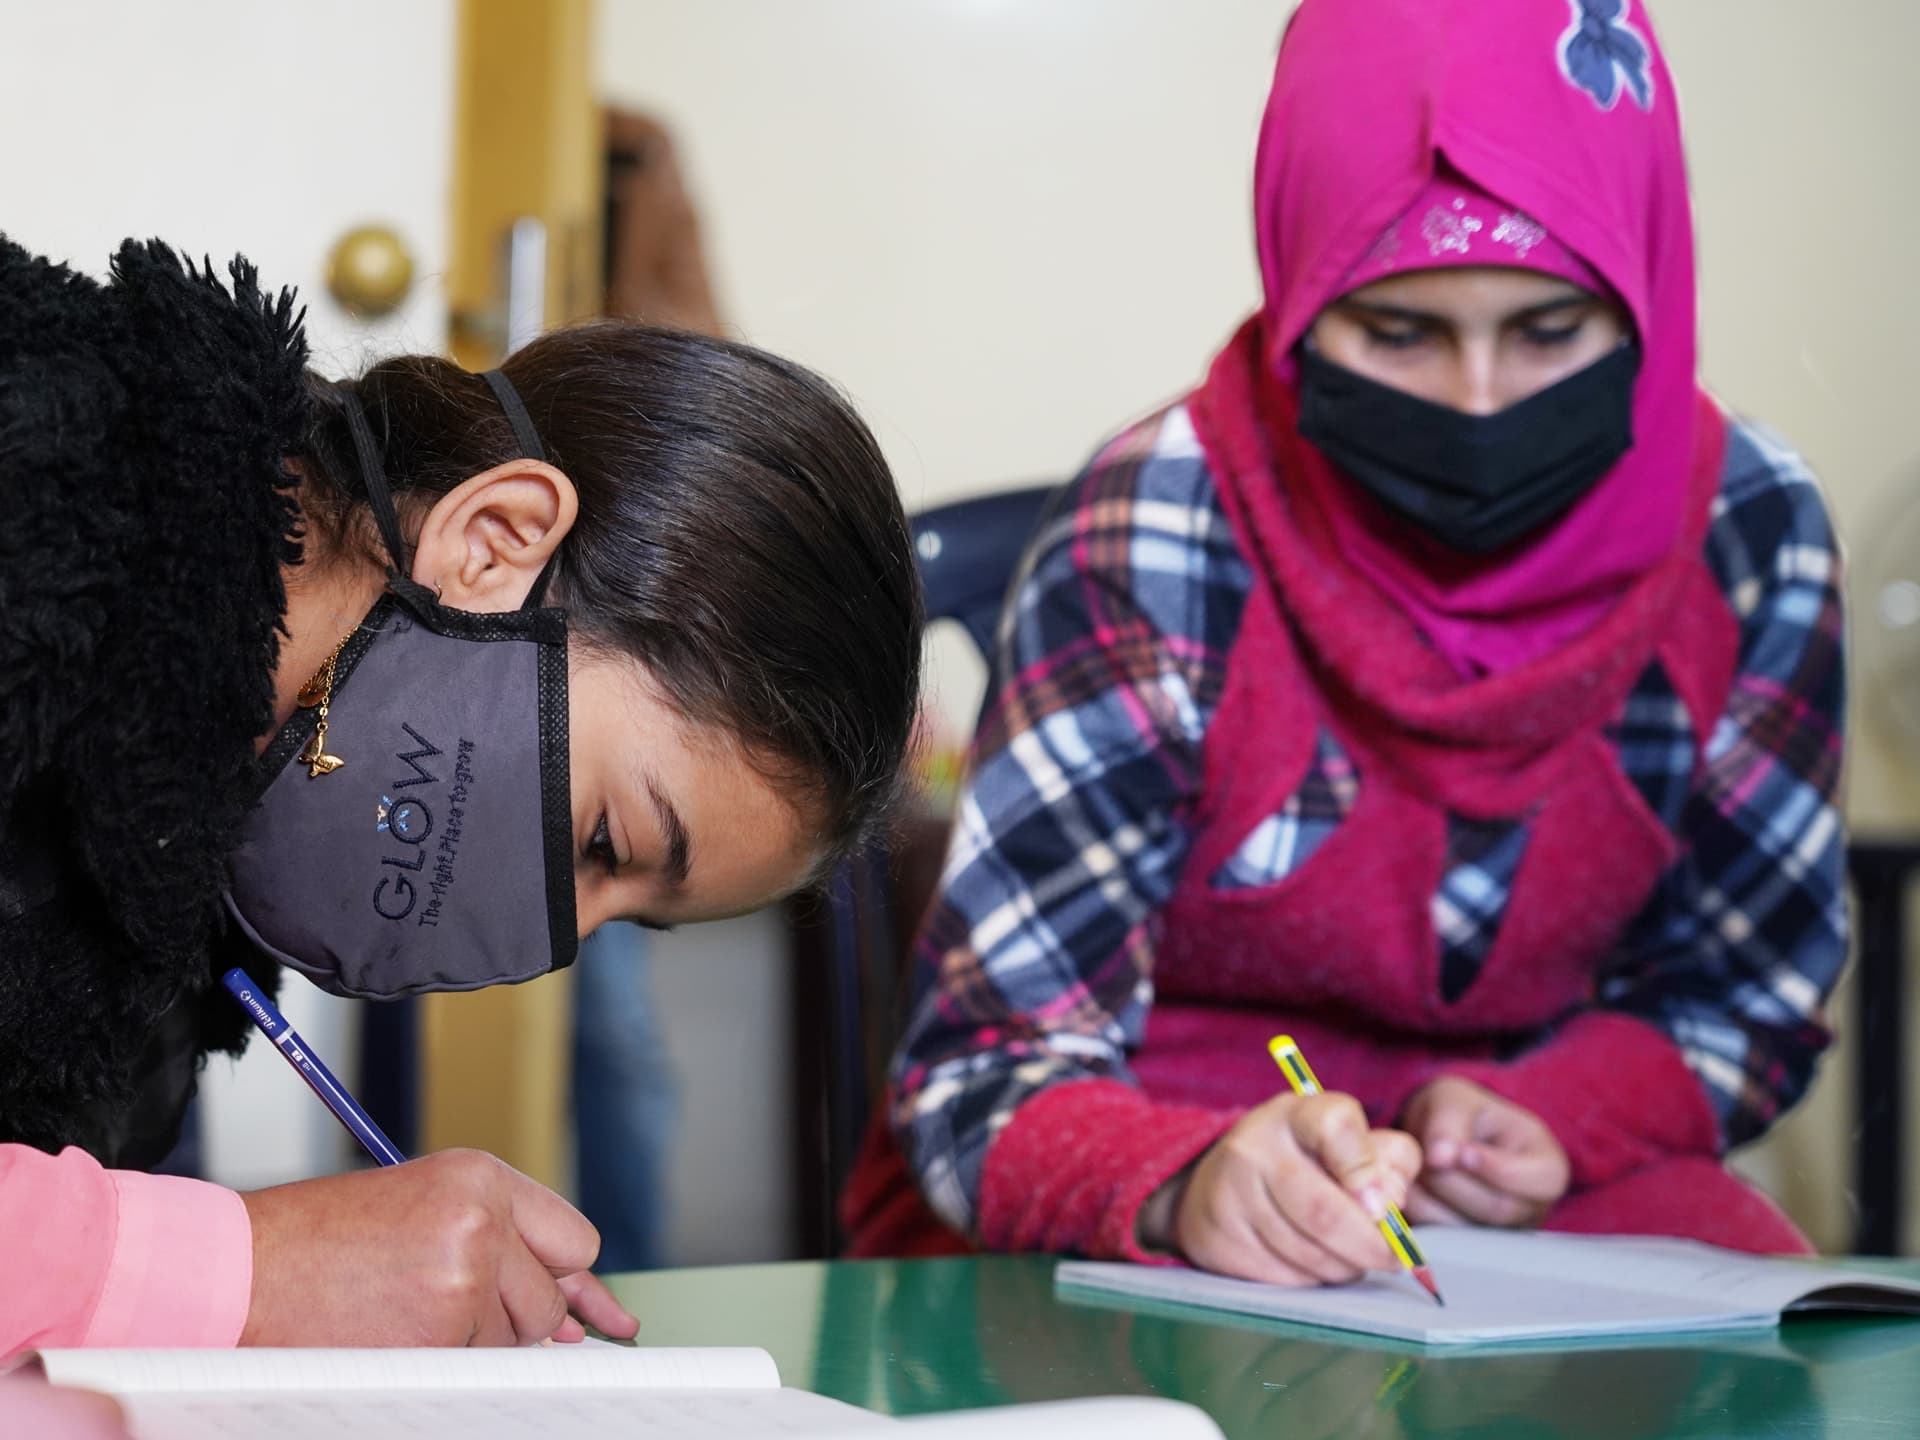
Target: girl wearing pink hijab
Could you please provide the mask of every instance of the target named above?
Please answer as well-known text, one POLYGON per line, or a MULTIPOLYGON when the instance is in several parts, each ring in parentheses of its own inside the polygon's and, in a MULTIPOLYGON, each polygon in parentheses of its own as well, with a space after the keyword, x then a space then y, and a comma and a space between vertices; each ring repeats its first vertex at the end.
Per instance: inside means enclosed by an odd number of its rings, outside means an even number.
POLYGON ((1304 0, 1284 40, 1258 153, 1254 219, 1266 297, 1192 394, 1107 443, 1032 547, 1014 594, 943 887, 919 940, 917 1002, 895 1063, 891 1137, 876 1138, 847 1195, 855 1253, 1041 1249, 1191 1264, 1276 1283, 1339 1282, 1394 1263, 1369 1218, 1391 1199, 1418 1221, 1687 1236, 1761 1252, 1807 1248, 1790 1222, 1721 1163, 1803 1094, 1827 1037, 1822 1010, 1844 957, 1843 837, 1833 797, 1841 759, 1842 643, 1835 545, 1812 477, 1778 438, 1728 415, 1697 383, 1692 227, 1673 84, 1634 0, 1304 0), (1265 1039, 1293 1034, 1335 1095, 1281 1096, 1265 1039))

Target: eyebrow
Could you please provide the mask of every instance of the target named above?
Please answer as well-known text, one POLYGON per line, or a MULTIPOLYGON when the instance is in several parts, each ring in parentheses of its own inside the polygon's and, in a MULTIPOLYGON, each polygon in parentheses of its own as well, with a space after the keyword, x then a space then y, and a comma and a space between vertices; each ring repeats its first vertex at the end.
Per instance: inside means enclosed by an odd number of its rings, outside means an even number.
POLYGON ((685 885, 690 871, 691 857, 691 841, 689 833, 672 800, 650 775, 643 775, 644 784, 667 840, 667 855, 663 873, 670 887, 677 890, 685 885))
MULTIPOLYGON (((1444 326, 1452 323, 1451 318, 1435 312, 1385 303, 1365 301, 1348 297, 1336 301, 1334 309, 1377 319, 1429 326, 1444 326)), ((1531 322, 1561 311, 1599 303, 1599 298, 1584 291, 1576 291, 1525 307, 1503 318, 1506 324, 1531 322)))
POLYGON ((1577 292, 1539 303, 1515 312, 1508 318, 1508 323, 1537 320, 1565 310, 1601 304, 1600 297, 1584 292, 1577 292))

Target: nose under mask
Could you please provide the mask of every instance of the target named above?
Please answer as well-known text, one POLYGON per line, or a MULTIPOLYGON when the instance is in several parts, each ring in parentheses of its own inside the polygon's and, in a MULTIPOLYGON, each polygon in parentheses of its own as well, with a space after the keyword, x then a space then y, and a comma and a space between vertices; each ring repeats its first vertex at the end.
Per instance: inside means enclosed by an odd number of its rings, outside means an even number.
POLYGON ((1305 343, 1296 349, 1300 378, 1299 432, 1352 481, 1390 511, 1452 549, 1475 555, 1493 553, 1547 526, 1590 492, 1632 447, 1632 401, 1641 358, 1637 344, 1628 341, 1581 370, 1491 416, 1476 416, 1415 397, 1334 363, 1305 343))

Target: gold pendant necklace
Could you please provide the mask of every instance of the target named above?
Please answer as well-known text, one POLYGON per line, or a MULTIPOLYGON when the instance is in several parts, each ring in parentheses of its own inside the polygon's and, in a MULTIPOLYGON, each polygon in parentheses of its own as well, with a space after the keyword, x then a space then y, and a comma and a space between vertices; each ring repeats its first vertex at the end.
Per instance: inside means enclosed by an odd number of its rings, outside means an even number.
POLYGON ((309 765, 310 778, 332 773, 346 763, 342 757, 326 752, 326 737, 329 726, 329 709, 338 657, 355 632, 351 629, 338 643, 317 672, 298 692, 297 702, 301 708, 318 707, 317 727, 297 756, 297 762, 309 765))

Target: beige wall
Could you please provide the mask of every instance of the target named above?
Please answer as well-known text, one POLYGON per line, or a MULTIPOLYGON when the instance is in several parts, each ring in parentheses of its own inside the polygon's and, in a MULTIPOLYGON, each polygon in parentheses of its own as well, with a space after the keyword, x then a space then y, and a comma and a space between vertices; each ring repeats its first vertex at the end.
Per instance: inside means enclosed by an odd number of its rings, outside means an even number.
POLYGON ((602 78, 610 98, 660 110, 676 126, 707 222, 723 307, 745 337, 825 370, 849 388, 883 441, 911 507, 1022 481, 1069 475, 1114 422, 1186 387, 1258 292, 1243 216, 1254 133, 1283 8, 1268 0, 810 0, 602 1, 602 78))
MULTIPOLYGON (((1920 7, 1905 0, 1852 0, 1816 6, 1785 0, 1668 0, 1653 7, 1681 93, 1700 230, 1704 358, 1708 379, 1730 403, 1780 429, 1803 450, 1821 477, 1859 575, 1893 512, 1920 506, 1920 415, 1910 395, 1920 368, 1920 290, 1910 266, 1920 98, 1902 59, 1920 48, 1920 7)), ((1770 1141, 1742 1159, 1826 1245, 1844 1244, 1850 1223, 1846 1194, 1853 1154, 1850 1060, 1844 1033, 1852 1019, 1849 990, 1836 1010, 1843 1033, 1821 1085, 1770 1141)), ((1920 737, 1900 737, 1889 727, 1865 672, 1856 665, 1848 793, 1851 820, 1861 832, 1920 821, 1920 737)), ((1920 1137, 1909 1138, 1909 1197, 1920 1192, 1920 1137)), ((1853 650, 1859 660, 1869 607, 1855 594, 1853 650)), ((1920 1036, 1920 1004, 1908 1017, 1908 1034, 1920 1036)), ((1909 1105, 1920 1109, 1919 1074, 1909 1105)))
MULTIPOLYGON (((1114 423, 1185 387, 1258 292, 1246 216, 1253 136, 1287 4, 1280 0, 812 0, 801 6, 774 0, 602 0, 602 76, 609 97, 661 111, 677 128, 705 211, 724 305, 742 335, 819 367, 846 385, 877 428, 912 506, 1071 471, 1114 423)), ((1920 440, 1907 390, 1920 370, 1920 291, 1903 264, 1919 219, 1912 188, 1920 93, 1904 72, 1920 49, 1920 7, 1907 0, 1663 0, 1653 6, 1682 92, 1699 215, 1706 375, 1731 404, 1780 428, 1811 457, 1854 546, 1874 535, 1899 483, 1920 503, 1920 440)), ((1845 1241, 1846 1079, 1837 1065, 1823 1091, 1752 1164, 1827 1244, 1845 1241)), ((1859 821, 1877 826, 1920 817, 1920 779, 1862 703, 1851 802, 1859 821)), ((951 693, 979 681, 955 660, 935 667, 951 693)), ((944 709, 965 716, 972 697, 949 693, 944 709)))
MULTIPOLYGON (((1667 0, 1654 8, 1681 90, 1700 231, 1705 369, 1709 380, 1732 404, 1782 430, 1804 451, 1819 472, 1856 562, 1862 562, 1901 497, 1920 505, 1920 422, 1911 394, 1920 372, 1920 288, 1911 271, 1920 99, 1905 60, 1920 44, 1920 7, 1905 0, 1850 0, 1818 6, 1783 0, 1667 0)), ((1877 827, 1920 820, 1920 771, 1911 762, 1920 738, 1892 736, 1870 695, 1859 694, 1849 802, 1856 825, 1877 827)))

